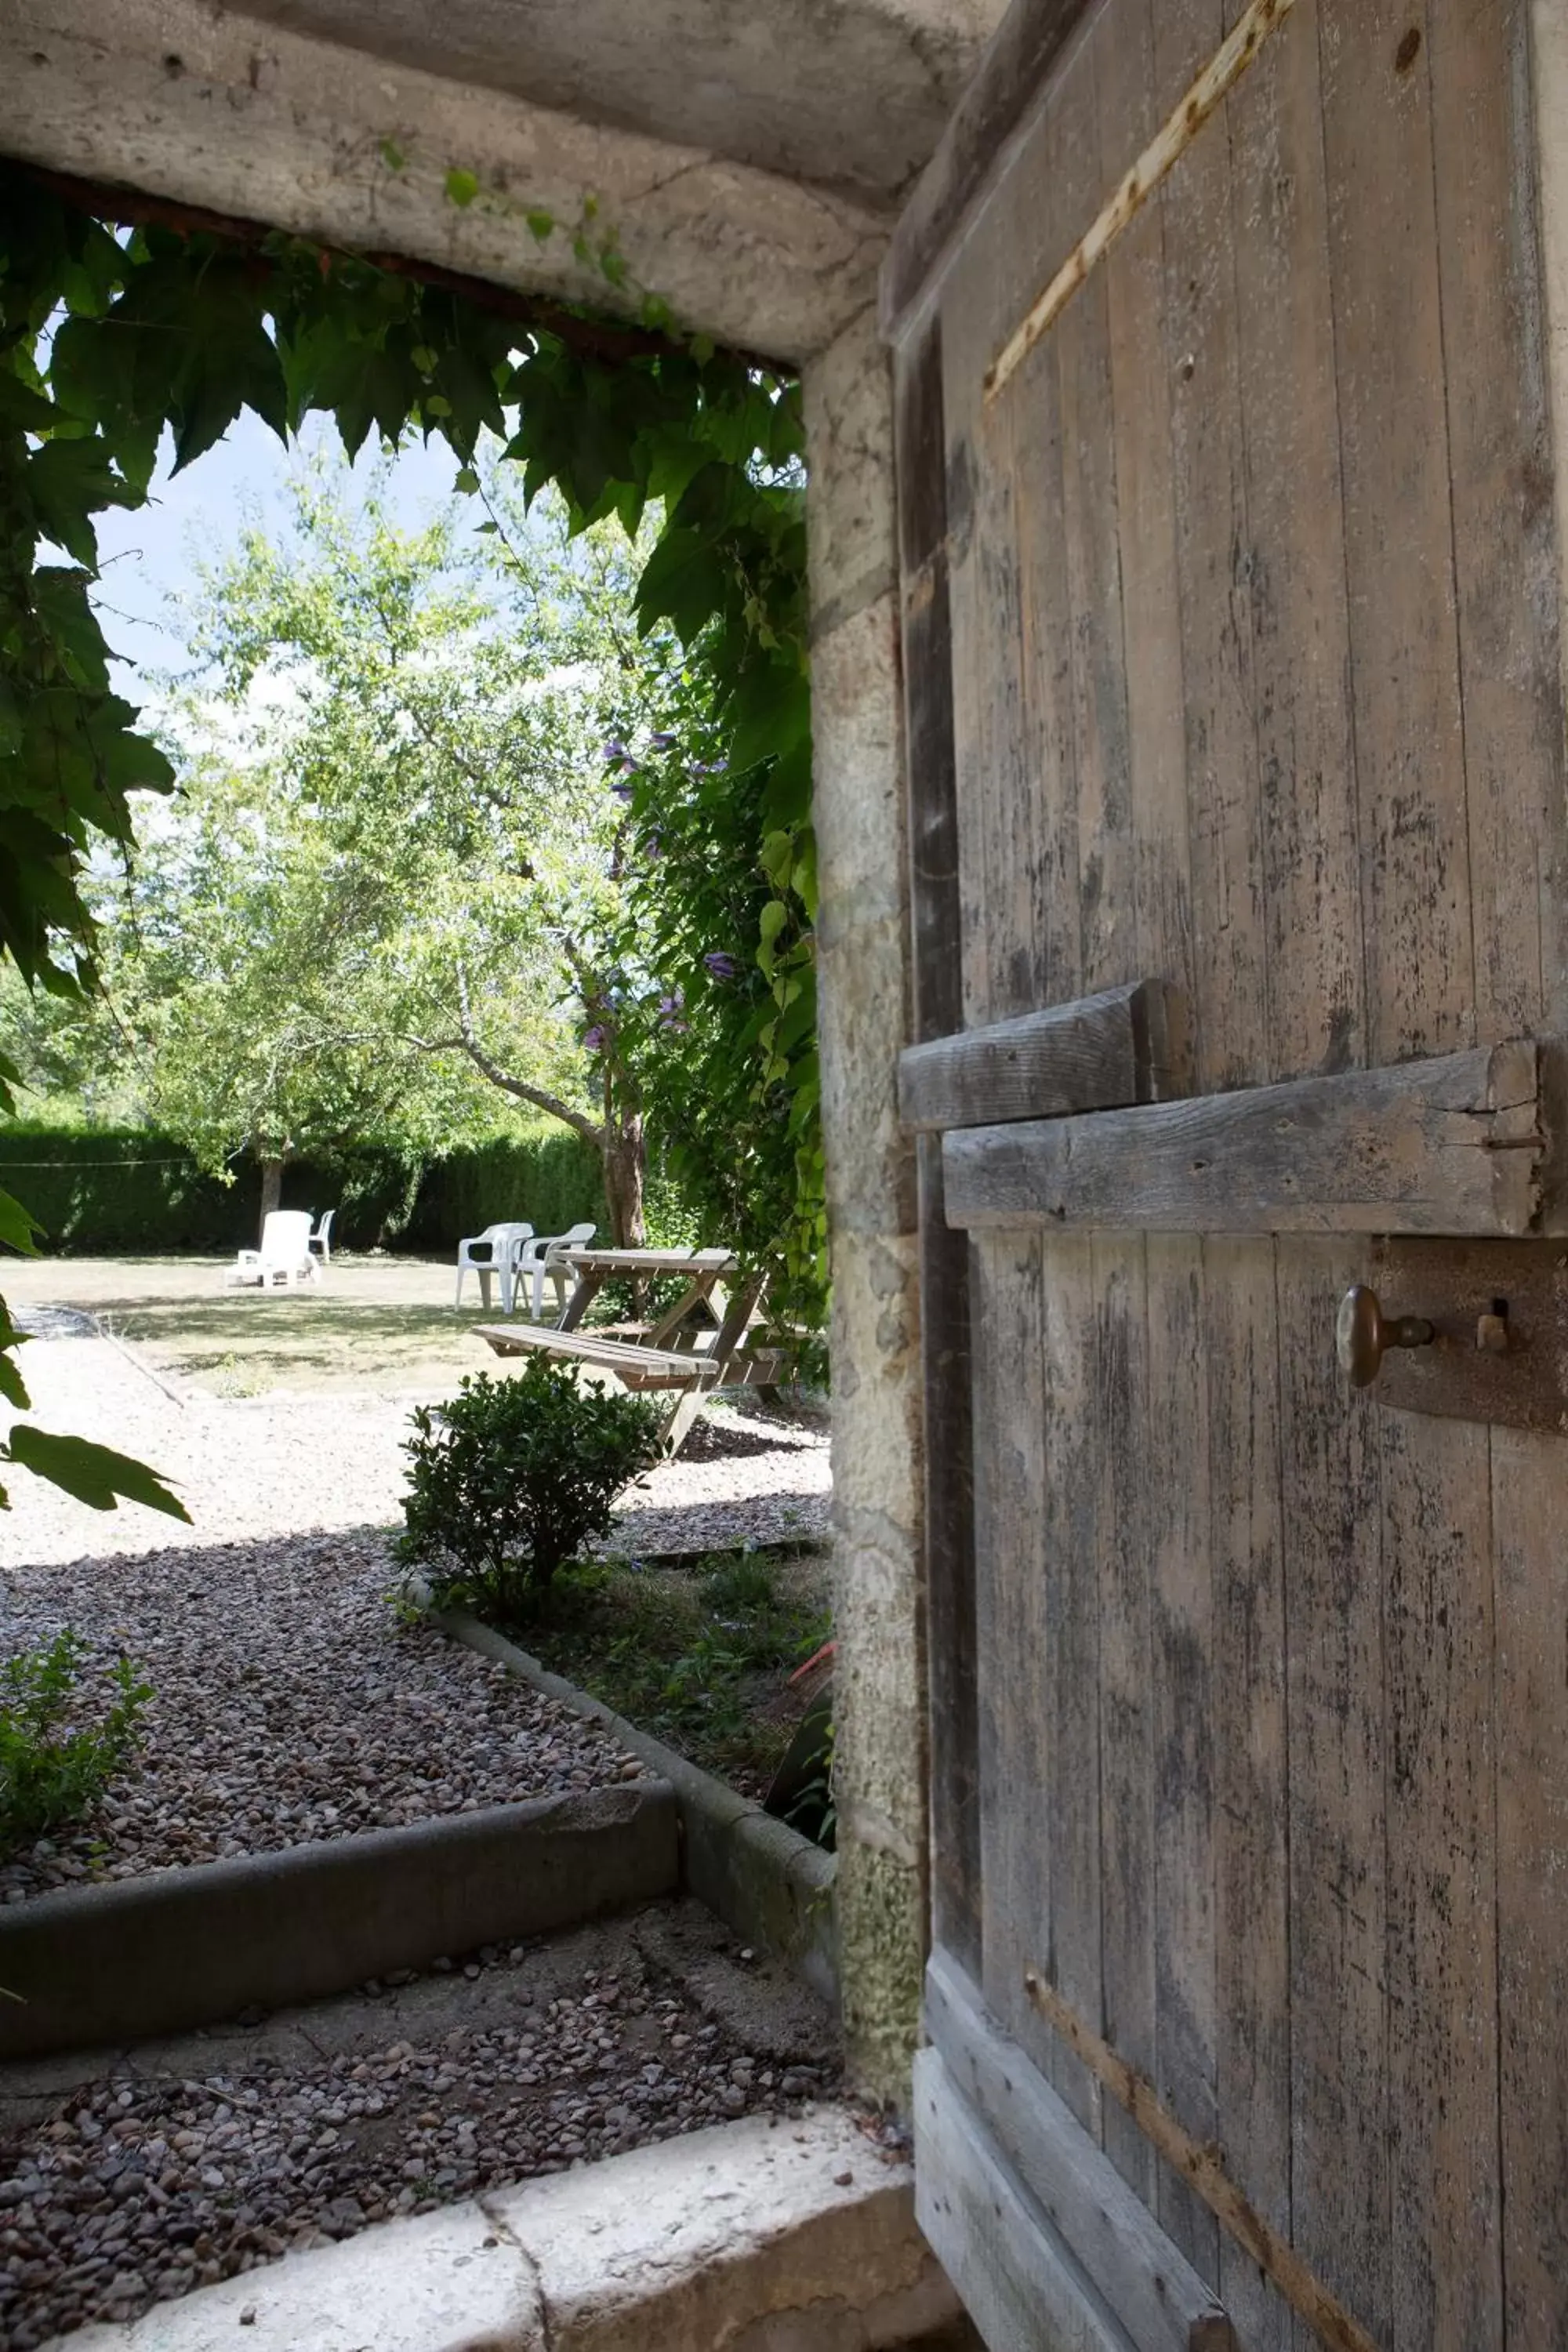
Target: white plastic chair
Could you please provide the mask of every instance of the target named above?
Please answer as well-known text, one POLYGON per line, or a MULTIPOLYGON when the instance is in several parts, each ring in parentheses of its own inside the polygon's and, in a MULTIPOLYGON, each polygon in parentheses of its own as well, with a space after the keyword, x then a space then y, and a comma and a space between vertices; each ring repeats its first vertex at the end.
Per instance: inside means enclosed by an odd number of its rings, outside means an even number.
POLYGON ((518 1257, 517 1275, 519 1282, 531 1280, 531 1319, 541 1320, 545 1281, 549 1278, 556 1289, 559 1311, 564 1310, 570 1271, 565 1263, 567 1253, 590 1244, 597 1227, 592 1223, 583 1223, 554 1237, 536 1236, 525 1244, 518 1257))
POLYGON ((502 1312, 511 1314, 518 1258, 523 1245, 531 1238, 534 1230, 530 1223, 512 1222, 491 1224, 478 1235, 462 1239, 459 1244, 455 1305, 461 1306, 464 1276, 470 1272, 479 1277, 482 1302, 488 1310, 488 1276, 499 1275, 502 1312))
POLYGON ((330 1234, 335 1213, 334 1208, 324 1213, 309 1236, 308 1245, 311 1252, 318 1254, 323 1266, 330 1264, 331 1256, 330 1234))
POLYGON ((231 1287, 255 1284, 265 1289, 276 1286, 293 1287, 320 1280, 320 1266, 310 1247, 311 1219, 309 1212, 270 1212, 264 1220, 259 1250, 240 1250, 234 1265, 226 1271, 226 1284, 231 1287))

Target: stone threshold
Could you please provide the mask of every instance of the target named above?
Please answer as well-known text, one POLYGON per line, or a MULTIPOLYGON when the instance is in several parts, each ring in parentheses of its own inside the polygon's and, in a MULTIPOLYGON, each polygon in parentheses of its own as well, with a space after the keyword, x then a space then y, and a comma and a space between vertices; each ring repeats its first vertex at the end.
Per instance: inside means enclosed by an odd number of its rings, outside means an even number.
POLYGON ((409 1579, 409 1591, 441 1631, 510 1671, 532 1688, 602 1727, 617 1746, 639 1758, 672 1790, 679 1823, 681 1885, 743 1938, 787 1963, 836 2011, 839 2005, 837 1924, 835 1915, 836 1857, 721 1780, 587 1694, 465 1609, 431 1607, 423 1578, 409 1579))
POLYGON ((95 2325, 53 2340, 44 2352, 893 2352, 891 2347, 959 2341, 957 2300, 915 2224, 910 2165, 847 2109, 825 2106, 797 2119, 751 2117, 480 2197, 414 2220, 384 2224, 160 2305, 132 2324, 95 2325))

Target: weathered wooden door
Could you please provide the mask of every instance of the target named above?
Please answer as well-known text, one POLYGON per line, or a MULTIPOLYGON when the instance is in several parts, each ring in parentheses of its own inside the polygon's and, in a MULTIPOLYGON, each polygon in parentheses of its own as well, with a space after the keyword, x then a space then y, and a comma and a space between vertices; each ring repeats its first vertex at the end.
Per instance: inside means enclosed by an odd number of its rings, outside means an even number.
MULTIPOLYGON (((1499 1336, 1487 1251, 1563 1225, 1550 1150, 1554 1035, 1568 1029, 1555 506, 1536 179, 1534 70, 1526 0, 1019 0, 897 236, 884 287, 896 353, 919 1037, 904 1095, 920 1138, 930 1478, 933 1950, 917 2105, 920 2210, 992 2346, 1560 2347, 1568 2343, 1568 1436, 1552 1428, 1552 1363, 1513 1312, 1520 1395, 1505 1412, 1470 1376, 1499 1336), (1372 1281, 1394 1312, 1453 1308, 1432 1360, 1449 1387, 1441 1414, 1406 1410, 1419 1362, 1352 1391, 1335 1360, 1335 1314, 1347 1286, 1372 1281), (973 1033, 1058 1006, 1062 1017, 994 1037, 973 1033)), ((1527 1238, 1513 1256, 1553 1313, 1553 1267, 1527 1238)))

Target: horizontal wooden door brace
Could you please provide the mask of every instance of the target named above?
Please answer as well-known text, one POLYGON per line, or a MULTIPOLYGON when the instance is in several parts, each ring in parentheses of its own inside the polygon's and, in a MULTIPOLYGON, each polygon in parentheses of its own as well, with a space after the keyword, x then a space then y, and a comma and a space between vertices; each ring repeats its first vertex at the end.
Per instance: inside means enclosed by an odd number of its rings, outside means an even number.
POLYGON ((1089 2026, 1043 1976, 1026 1969, 1023 1983, 1031 2003, 1129 2116, 1163 2159, 1184 2178, 1233 2240, 1247 2252, 1331 2352, 1379 2352, 1374 2340, 1329 2292, 1289 2243, 1257 2210, 1225 2168, 1221 2150, 1195 2140, 1159 2100, 1150 2082, 1089 2026))
POLYGON ((1165 1100, 1190 1093, 1192 1072, 1185 1004, 1181 991, 1161 980, 1143 980, 1024 1016, 906 1048, 899 1059, 899 1090, 900 1119, 912 1131, 931 1131, 1165 1100))
POLYGON ((1561 1192, 1548 1113, 1564 1068, 1561 1040, 1524 1040, 1423 1061, 1082 1116, 953 1129, 942 1140, 947 1222, 963 1229, 1137 1230, 1222 1234, 1298 1233, 1521 1236, 1561 1230, 1561 1192))

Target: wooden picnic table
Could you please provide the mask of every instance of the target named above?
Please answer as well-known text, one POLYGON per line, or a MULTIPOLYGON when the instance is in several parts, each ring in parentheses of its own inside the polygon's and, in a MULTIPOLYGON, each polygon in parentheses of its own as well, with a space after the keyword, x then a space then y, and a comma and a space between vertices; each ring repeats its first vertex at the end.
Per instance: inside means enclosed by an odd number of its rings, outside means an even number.
POLYGON ((677 1392, 663 1433, 668 1453, 675 1453, 691 1425, 704 1391, 729 1381, 751 1384, 781 1377, 782 1360, 775 1350, 748 1351, 743 1345, 765 1286, 763 1276, 752 1277, 731 1294, 726 1286, 739 1274, 738 1260, 728 1249, 583 1249, 564 1254, 578 1280, 557 1325, 476 1326, 479 1337, 500 1356, 543 1352, 612 1372, 629 1391, 660 1388, 677 1392), (649 1278, 672 1275, 689 1277, 679 1297, 652 1323, 581 1329, 587 1309, 606 1282, 619 1277, 649 1278))

